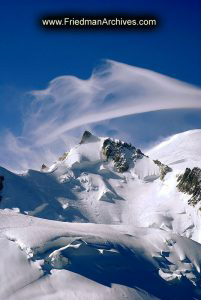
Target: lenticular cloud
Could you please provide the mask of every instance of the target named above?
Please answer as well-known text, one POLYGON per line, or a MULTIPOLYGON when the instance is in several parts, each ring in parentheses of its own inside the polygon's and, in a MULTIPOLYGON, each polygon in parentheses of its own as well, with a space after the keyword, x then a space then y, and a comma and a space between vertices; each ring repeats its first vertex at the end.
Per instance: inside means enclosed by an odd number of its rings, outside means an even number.
POLYGON ((25 132, 29 131, 34 122, 36 126, 32 134, 38 145, 51 143, 60 135, 74 128, 87 124, 109 119, 133 114, 165 109, 186 108, 201 108, 201 89, 157 73, 144 69, 135 67, 112 61, 107 61, 104 65, 94 71, 88 80, 83 80, 70 76, 65 76, 59 77, 51 81, 47 89, 40 91, 34 91, 32 94, 34 97, 33 103, 37 109, 30 112, 31 118, 25 125, 25 132))
POLYGON ((73 76, 61 76, 51 81, 45 90, 35 91, 31 91, 31 99, 24 122, 24 127, 20 139, 23 143, 23 149, 28 147, 29 151, 24 152, 23 161, 27 159, 30 163, 29 155, 33 155, 51 153, 50 157, 54 156, 55 146, 59 144, 61 153, 61 145, 68 144, 69 140, 69 131, 74 129, 78 130, 85 125, 124 116, 146 112, 169 109, 197 108, 201 108, 201 89, 152 71, 109 60, 93 71, 91 76, 88 80, 83 80, 73 76))

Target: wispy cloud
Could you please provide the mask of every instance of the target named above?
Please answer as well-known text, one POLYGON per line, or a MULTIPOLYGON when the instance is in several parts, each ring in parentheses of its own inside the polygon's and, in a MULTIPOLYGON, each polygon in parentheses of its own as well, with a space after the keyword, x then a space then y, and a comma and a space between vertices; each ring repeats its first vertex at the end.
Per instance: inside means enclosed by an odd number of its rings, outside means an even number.
MULTIPOLYGON (((171 109, 196 108, 201 109, 201 89, 193 86, 146 69, 139 68, 112 61, 106 61, 105 63, 93 71, 91 77, 87 80, 82 80, 76 77, 70 76, 65 76, 59 77, 51 81, 46 89, 29 93, 29 104, 24 117, 24 126, 20 137, 16 137, 10 133, 4 134, 4 146, 8 157, 15 153, 15 158, 10 166, 19 169, 21 163, 21 168, 34 167, 43 161, 49 162, 68 147, 74 143, 76 138, 81 131, 91 124, 115 118, 147 112, 171 109)), ((0 164, 7 160, 4 155, 1 159, 0 164)))

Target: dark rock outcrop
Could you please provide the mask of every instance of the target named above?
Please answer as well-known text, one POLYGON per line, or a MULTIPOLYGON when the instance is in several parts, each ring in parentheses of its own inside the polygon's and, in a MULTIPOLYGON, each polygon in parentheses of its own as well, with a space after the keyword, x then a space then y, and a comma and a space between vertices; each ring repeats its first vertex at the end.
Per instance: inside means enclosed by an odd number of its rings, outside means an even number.
POLYGON ((115 169, 119 172, 126 172, 129 168, 130 164, 135 162, 137 158, 138 159, 142 158, 144 155, 141 151, 140 149, 136 149, 135 147, 130 144, 119 141, 115 141, 109 138, 105 140, 103 144, 102 151, 103 154, 106 158, 108 161, 109 159, 113 160, 115 169))
POLYGON ((88 143, 93 142, 99 141, 99 138, 95 136, 88 131, 85 131, 83 134, 82 138, 81 139, 80 144, 88 143))
POLYGON ((201 201, 201 169, 197 167, 192 168, 194 169, 186 168, 184 174, 180 175, 177 180, 178 181, 178 185, 177 186, 180 191, 187 194, 191 195, 191 197, 188 201, 188 204, 194 206, 201 201))
POLYGON ((172 171, 172 167, 171 169, 169 166, 162 163, 158 160, 154 160, 154 162, 157 166, 158 165, 160 172, 160 179, 163 180, 167 173, 172 171))
POLYGON ((64 152, 62 156, 60 156, 58 160, 61 161, 65 160, 67 158, 68 152, 64 152))
POLYGON ((41 169, 41 173, 43 171, 47 171, 48 169, 48 167, 44 164, 42 164, 41 169))

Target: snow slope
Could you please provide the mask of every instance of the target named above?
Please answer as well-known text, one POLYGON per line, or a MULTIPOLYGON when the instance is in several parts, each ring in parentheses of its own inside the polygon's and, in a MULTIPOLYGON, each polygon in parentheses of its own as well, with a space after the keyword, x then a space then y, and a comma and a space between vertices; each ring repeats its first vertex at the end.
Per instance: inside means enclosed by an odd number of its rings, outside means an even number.
POLYGON ((67 299, 87 299, 91 297, 95 299, 179 299, 189 299, 194 296, 198 297, 201 290, 195 287, 200 278, 201 245, 188 239, 160 229, 136 228, 123 225, 113 225, 66 223, 45 220, 19 214, 9 211, 0 211, 1 240, 1 269, 4 275, 1 280, 1 299, 67 299))
POLYGON ((201 129, 196 129, 174 135, 164 141, 152 149, 148 150, 148 155, 154 159, 158 159, 165 163, 169 165, 173 168, 177 170, 183 169, 186 167, 201 167, 201 129))
POLYGON ((172 136, 143 155, 137 149, 117 140, 110 140, 112 149, 103 149, 104 142, 109 138, 96 137, 87 134, 80 144, 74 147, 51 166, 40 171, 30 170, 23 174, 15 174, 0 167, 0 175, 4 176, 3 188, 0 192, 0 233, 1 253, 0 268, 4 275, 0 284, 0 299, 67 299, 102 299, 201 299, 200 280, 201 248, 201 228, 199 203, 194 207, 188 204, 189 195, 180 192, 177 187, 178 175, 184 173, 186 167, 201 167, 201 130, 193 130, 172 136), (171 167, 172 171, 166 174, 163 180, 160 179, 160 167, 153 161, 157 159, 171 167), (130 167, 122 173, 116 168, 121 163, 130 167))

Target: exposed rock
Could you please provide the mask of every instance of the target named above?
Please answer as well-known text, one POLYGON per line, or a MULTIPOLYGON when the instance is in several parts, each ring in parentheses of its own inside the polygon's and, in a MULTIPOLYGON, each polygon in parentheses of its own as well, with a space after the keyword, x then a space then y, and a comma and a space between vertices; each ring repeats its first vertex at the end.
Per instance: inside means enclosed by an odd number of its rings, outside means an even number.
POLYGON ((85 131, 83 134, 82 138, 81 139, 80 144, 88 143, 93 142, 95 142, 99 140, 99 138, 95 136, 88 131, 85 131))
MULTIPOLYGON (((57 250, 56 250, 47 257, 44 262, 49 265, 50 269, 52 268, 57 269, 63 269, 69 265, 70 263, 69 259, 66 257, 62 255, 62 251, 58 251, 61 249, 57 250)), ((63 248, 65 248, 64 246, 63 248)))
POLYGON ((41 171, 45 171, 49 169, 48 168, 45 164, 42 164, 41 169, 41 171))
POLYGON ((141 151, 140 149, 136 149, 135 157, 138 158, 143 158, 141 157, 145 156, 141 151))
POLYGON ((158 160, 154 160, 154 162, 157 166, 158 165, 160 172, 160 178, 162 181, 168 172, 172 172, 172 168, 169 167, 169 166, 162 163, 158 160))
POLYGON ((194 206, 199 202, 201 201, 201 169, 197 167, 195 167, 191 170, 190 168, 186 168, 184 174, 180 175, 177 180, 179 182, 177 186, 180 191, 187 194, 191 195, 191 197, 188 201, 188 204, 194 206))
POLYGON ((58 158, 59 161, 63 161, 67 158, 68 152, 64 152, 64 154, 58 158))
POLYGON ((133 163, 138 159, 143 157, 144 155, 141 151, 140 149, 136 149, 135 147, 130 144, 119 141, 120 140, 115 141, 109 138, 105 140, 103 144, 102 151, 103 154, 106 158, 108 160, 110 159, 114 161, 114 166, 117 171, 122 173, 128 170, 131 163, 133 163))

